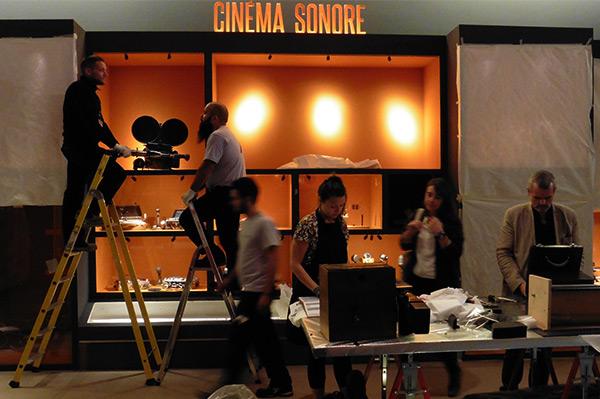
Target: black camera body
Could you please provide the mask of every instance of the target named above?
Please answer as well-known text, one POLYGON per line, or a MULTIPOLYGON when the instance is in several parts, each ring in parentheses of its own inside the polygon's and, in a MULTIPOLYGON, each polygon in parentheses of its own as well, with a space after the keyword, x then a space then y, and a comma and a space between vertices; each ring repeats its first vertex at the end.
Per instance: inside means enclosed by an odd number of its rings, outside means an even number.
POLYGON ((188 136, 188 129, 184 122, 176 118, 170 119, 161 124, 153 117, 145 115, 137 118, 132 125, 132 133, 135 139, 145 145, 144 151, 145 155, 135 159, 133 164, 134 170, 143 169, 171 169, 180 167, 180 159, 189 160, 189 155, 182 155, 172 148, 178 146, 185 142, 188 136))

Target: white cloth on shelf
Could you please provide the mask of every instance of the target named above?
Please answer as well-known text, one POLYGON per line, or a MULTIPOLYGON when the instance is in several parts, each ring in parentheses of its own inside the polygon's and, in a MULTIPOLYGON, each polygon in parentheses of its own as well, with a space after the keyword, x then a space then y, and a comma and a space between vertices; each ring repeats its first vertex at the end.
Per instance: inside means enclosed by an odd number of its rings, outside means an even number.
POLYGON ((369 168, 376 169, 380 169, 381 165, 378 160, 366 159, 358 162, 354 162, 347 158, 337 157, 325 155, 310 154, 299 156, 294 158, 292 162, 282 165, 277 169, 301 169, 324 168, 358 168, 365 169, 369 168))

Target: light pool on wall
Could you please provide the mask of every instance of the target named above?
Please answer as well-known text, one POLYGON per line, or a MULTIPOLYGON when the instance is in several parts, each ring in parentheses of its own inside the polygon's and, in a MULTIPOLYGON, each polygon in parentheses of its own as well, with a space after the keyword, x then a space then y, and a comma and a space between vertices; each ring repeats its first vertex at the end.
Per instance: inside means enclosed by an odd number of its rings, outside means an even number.
POLYGON ((325 95, 317 98, 313 106, 312 119, 315 130, 323 137, 330 138, 335 136, 340 133, 343 123, 343 111, 342 102, 334 96, 325 95))
POLYGON ((234 123, 236 130, 243 134, 250 135, 256 133, 265 123, 268 113, 267 103, 264 97, 257 93, 251 93, 242 98, 240 102, 234 110, 234 123))
POLYGON ((406 106, 399 104, 392 104, 388 106, 387 115, 387 126, 390 133, 396 142, 403 145, 411 145, 417 140, 417 124, 414 115, 406 106))

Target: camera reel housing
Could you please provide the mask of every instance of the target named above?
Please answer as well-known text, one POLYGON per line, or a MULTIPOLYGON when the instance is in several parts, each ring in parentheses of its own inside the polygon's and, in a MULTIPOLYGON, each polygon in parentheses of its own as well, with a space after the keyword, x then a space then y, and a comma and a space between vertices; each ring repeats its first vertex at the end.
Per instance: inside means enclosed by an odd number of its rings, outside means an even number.
POLYGON ((140 169, 166 169, 179 168, 180 164, 180 158, 187 158, 184 156, 177 156, 179 153, 172 148, 184 143, 188 136, 188 129, 185 123, 179 119, 173 118, 168 120, 161 124, 154 118, 148 115, 144 115, 137 118, 132 125, 132 133, 135 139, 145 145, 144 151, 148 153, 146 156, 135 159, 133 166, 135 170, 140 169))

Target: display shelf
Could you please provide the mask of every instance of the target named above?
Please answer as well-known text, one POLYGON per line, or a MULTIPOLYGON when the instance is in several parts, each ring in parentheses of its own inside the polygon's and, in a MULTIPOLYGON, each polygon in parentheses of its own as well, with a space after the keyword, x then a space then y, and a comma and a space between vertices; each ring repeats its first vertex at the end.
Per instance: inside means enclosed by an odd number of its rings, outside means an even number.
MULTIPOLYGON (((185 208, 180 198, 181 194, 187 191, 192 183, 194 177, 190 174, 184 174, 178 173, 177 175, 149 174, 129 176, 115 197, 114 201, 117 206, 132 205, 138 205, 147 216, 147 223, 153 226, 156 216, 156 209, 160 209, 160 217, 164 219, 173 216, 174 212, 185 208)), ((259 208, 272 218, 277 228, 284 232, 292 228, 292 216, 291 193, 292 187, 291 176, 284 174, 265 174, 263 175, 250 175, 258 184, 260 191, 257 204, 259 208)), ((183 235, 181 231, 165 230, 128 230, 125 235, 183 235)))
MULTIPOLYGON (((185 277, 195 248, 192 242, 186 238, 173 240, 169 237, 161 236, 129 236, 128 241, 128 246, 138 280, 149 280, 151 285, 157 285, 158 276, 156 268, 160 266, 162 278, 171 277, 185 277)), ((117 275, 106 237, 96 237, 97 252, 94 264, 95 278, 93 282, 92 291, 98 294, 120 294, 117 275)), ((278 254, 278 260, 276 276, 277 281, 291 284, 291 274, 289 265, 291 241, 291 235, 282 236, 282 241, 278 254)), ((207 272, 199 270, 196 274, 198 281, 197 292, 207 291, 207 272)), ((151 298, 172 292, 148 292, 151 298)))
MULTIPOLYGON (((354 174, 352 175, 339 175, 344 183, 347 191, 346 216, 346 222, 349 228, 361 231, 382 230, 382 176, 377 174, 363 175, 354 174)), ((318 207, 318 188, 322 182, 328 178, 328 175, 313 175, 308 174, 299 176, 299 206, 300 218, 312 212, 318 207)))
MULTIPOLYGON (((215 100, 226 103, 230 111, 229 125, 242 145, 247 167, 247 175, 255 179, 259 187, 258 207, 274 221, 283 238, 279 256, 277 280, 291 283, 289 263, 293 230, 300 218, 316 209, 318 184, 334 173, 342 177, 348 192, 346 221, 350 231, 350 251, 386 253, 395 264, 400 252, 397 236, 403 226, 385 222, 393 207, 392 198, 398 176, 420 176, 419 181, 443 170, 441 97, 442 53, 400 54, 393 56, 364 54, 331 54, 330 60, 319 54, 281 54, 255 53, 235 54, 225 51, 186 53, 127 53, 99 53, 108 61, 111 77, 100 92, 105 116, 120 142, 133 147, 142 148, 130 135, 131 122, 141 115, 151 115, 161 122, 174 116, 185 121, 190 131, 187 141, 175 150, 192 156, 189 162, 182 161, 180 168, 168 170, 132 169, 132 159, 118 161, 127 169, 127 181, 115 197, 115 205, 140 205, 149 225, 154 224, 156 209, 160 209, 160 218, 170 218, 176 210, 183 208, 180 197, 190 186, 204 153, 204 144, 199 143, 195 134, 205 102, 215 100), (383 169, 333 168, 277 168, 305 154, 325 154, 360 161, 367 158, 378 159, 383 169), (333 135, 321 134, 313 113, 317 100, 322 96, 335 98, 341 111, 341 128, 333 135), (263 114, 253 130, 248 128, 259 114, 263 114), (247 101, 259 107, 248 113, 247 101)), ((156 265, 163 267, 163 275, 184 275, 194 248, 182 230, 133 229, 125 231, 139 278, 154 278, 156 265)), ((92 295, 113 299, 120 294, 106 289, 114 279, 105 232, 96 231, 96 240, 99 245, 94 264, 95 278, 91 287, 92 295)), ((199 272, 200 286, 195 295, 206 295, 206 273, 199 272)), ((168 292, 147 292, 148 298, 157 299, 174 295, 168 292)))
MULTIPOLYGON (((246 172, 248 176, 257 175, 300 175, 304 174, 327 175, 335 174, 344 175, 352 175, 356 174, 367 175, 428 175, 440 170, 404 169, 363 168, 295 168, 293 169, 247 169, 246 172)), ((170 176, 177 175, 195 175, 197 169, 174 169, 162 170, 146 169, 134 170, 130 169, 125 172, 131 176, 145 176, 166 175, 170 176)))
MULTIPOLYGON (((127 237, 170 237, 174 238, 179 237, 186 237, 185 231, 181 229, 137 229, 133 230, 125 230, 123 234, 127 237)), ((293 231, 290 229, 278 229, 279 233, 283 236, 291 235, 293 231)), ((98 230, 94 233, 96 237, 106 237, 106 232, 103 230, 98 230)), ((218 232, 215 232, 215 236, 219 237, 218 236, 218 232)))
POLYGON ((320 154, 352 159, 356 162, 366 159, 378 159, 384 169, 441 169, 440 66, 439 56, 396 56, 391 60, 386 56, 357 55, 279 54, 246 54, 212 53, 213 97, 230 106, 232 130, 239 136, 249 168, 277 168, 286 164, 298 156, 309 154, 320 154), (265 157, 265 147, 270 150, 265 157))

